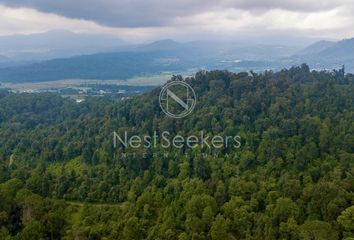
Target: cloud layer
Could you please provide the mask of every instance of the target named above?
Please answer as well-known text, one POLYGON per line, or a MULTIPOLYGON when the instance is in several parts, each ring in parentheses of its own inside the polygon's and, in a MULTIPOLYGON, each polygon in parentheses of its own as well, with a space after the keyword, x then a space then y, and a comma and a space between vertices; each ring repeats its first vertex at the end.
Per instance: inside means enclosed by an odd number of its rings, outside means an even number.
POLYGON ((316 1, 300 0, 195 0, 69 0, 52 1, 44 0, 0 0, 0 34, 15 33, 24 33, 50 30, 59 28, 75 31, 103 32, 117 35, 127 39, 142 39, 175 38, 192 39, 208 37, 213 38, 219 37, 224 38, 230 38, 241 35, 248 36, 259 36, 269 34, 297 34, 309 37, 343 38, 354 36, 354 21, 352 0, 320 0, 316 1))
POLYGON ((322 0, 318 1, 298 0, 218 0, 137 0, 62 0, 58 1, 38 0, 1 0, 0 3, 12 7, 22 7, 33 8, 46 13, 53 13, 71 18, 91 20, 103 25, 114 27, 145 27, 168 26, 177 18, 189 16, 211 11, 218 11, 234 9, 254 12, 260 14, 266 11, 274 9, 278 9, 301 12, 316 12, 330 10, 335 8, 352 4, 350 0, 322 0))

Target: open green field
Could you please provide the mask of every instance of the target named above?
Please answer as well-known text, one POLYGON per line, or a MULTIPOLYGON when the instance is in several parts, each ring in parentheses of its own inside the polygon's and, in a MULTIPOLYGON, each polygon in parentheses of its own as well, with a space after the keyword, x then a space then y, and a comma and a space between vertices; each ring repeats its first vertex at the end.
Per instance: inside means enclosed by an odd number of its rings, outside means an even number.
POLYGON ((1 83, 0 88, 4 88, 12 90, 17 92, 31 91, 35 92, 39 91, 63 88, 84 86, 88 84, 98 84, 117 85, 140 86, 159 86, 164 84, 167 80, 171 78, 172 74, 170 73, 161 73, 163 74, 148 76, 142 76, 136 77, 126 80, 102 80, 80 79, 68 79, 53 81, 38 82, 24 83, 1 83))

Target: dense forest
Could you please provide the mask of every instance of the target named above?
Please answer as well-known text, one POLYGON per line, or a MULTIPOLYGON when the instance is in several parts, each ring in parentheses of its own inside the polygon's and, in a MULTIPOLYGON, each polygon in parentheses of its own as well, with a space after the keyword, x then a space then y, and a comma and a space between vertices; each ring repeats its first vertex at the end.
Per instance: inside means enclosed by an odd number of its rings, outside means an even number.
MULTIPOLYGON (((224 71, 199 72, 184 80, 194 87, 197 97, 197 104, 193 113, 184 119, 173 119, 164 114, 158 104, 159 88, 124 101, 101 97, 89 97, 81 104, 54 94, 22 94, 0 93, 0 239, 12 240, 61 239, 71 240, 138 239, 199 240, 254 239, 271 240, 275 239, 318 240, 354 239, 354 75, 344 73, 344 69, 331 71, 311 71, 306 64, 277 72, 267 71, 263 73, 245 72, 235 73, 224 71), (211 135, 239 135, 241 139, 241 148, 212 149, 204 147, 174 149, 150 148, 129 149, 123 146, 113 147, 113 132, 142 135, 165 131, 186 136, 202 131, 211 135)), ((175 76, 170 81, 182 80, 180 76, 175 76)))

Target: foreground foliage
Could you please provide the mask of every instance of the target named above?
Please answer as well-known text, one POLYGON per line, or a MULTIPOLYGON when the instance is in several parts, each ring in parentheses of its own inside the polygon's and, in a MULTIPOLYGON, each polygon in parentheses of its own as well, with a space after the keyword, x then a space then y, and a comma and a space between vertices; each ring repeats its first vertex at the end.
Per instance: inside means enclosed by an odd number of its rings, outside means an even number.
POLYGON ((194 113, 182 120, 175 120, 165 116, 158 106, 159 89, 123 102, 102 98, 90 98, 80 104, 53 94, 0 94, 0 239, 221 239, 354 239, 354 76, 341 71, 327 72, 310 71, 306 64, 276 73, 266 72, 262 74, 234 73, 224 71, 198 72, 195 77, 186 79, 194 88, 198 97, 198 103, 194 113), (112 132, 122 133, 126 130, 133 134, 144 135, 167 130, 174 134, 186 135, 197 134, 202 130, 211 135, 241 135, 242 148, 209 149, 199 146, 193 149, 171 149, 165 150, 160 147, 145 149, 114 148, 112 132))

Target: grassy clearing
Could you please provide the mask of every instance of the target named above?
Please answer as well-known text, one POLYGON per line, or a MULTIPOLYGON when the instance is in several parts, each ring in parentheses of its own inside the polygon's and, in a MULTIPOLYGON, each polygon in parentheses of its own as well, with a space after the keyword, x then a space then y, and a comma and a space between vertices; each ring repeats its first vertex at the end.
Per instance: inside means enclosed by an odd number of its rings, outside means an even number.
POLYGON ((1 83, 0 88, 10 89, 16 91, 34 91, 34 92, 38 91, 49 90, 72 87, 77 87, 82 86, 88 84, 97 84, 118 85, 141 86, 156 86, 163 85, 167 80, 171 78, 172 74, 170 73, 160 73, 162 74, 147 76, 135 77, 130 79, 124 80, 118 80, 120 79, 112 80, 105 80, 83 79, 68 79, 52 81, 37 82, 25 83, 1 83))

